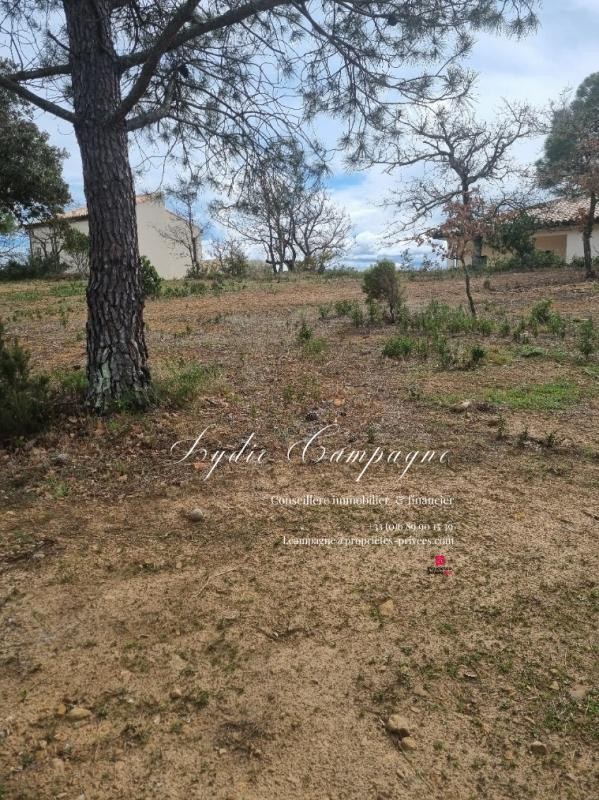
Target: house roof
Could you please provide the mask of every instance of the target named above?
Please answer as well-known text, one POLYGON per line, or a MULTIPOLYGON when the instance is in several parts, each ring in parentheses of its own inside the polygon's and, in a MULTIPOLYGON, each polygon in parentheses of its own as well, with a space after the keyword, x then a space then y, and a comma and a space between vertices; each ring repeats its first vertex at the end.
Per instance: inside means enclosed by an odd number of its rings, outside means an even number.
MULTIPOLYGON (((572 200, 566 199, 557 199, 537 206, 530 209, 534 216, 546 227, 558 227, 578 224, 582 214, 588 213, 589 205, 589 201, 586 197, 572 200)), ((596 213, 595 220, 599 222, 599 204, 596 213)))
MULTIPOLYGON (((86 206, 84 206, 64 212, 64 213, 57 215, 57 219, 72 220, 82 220, 88 218, 88 210, 86 206)), ((137 195, 135 198, 136 205, 140 205, 158 200, 163 202, 164 195, 160 192, 156 192, 137 195)), ((48 222, 46 221, 41 221, 24 226, 28 229, 47 226, 48 222)))
MULTIPOLYGON (((563 199, 559 198, 530 207, 526 210, 541 223, 541 229, 547 229, 579 225, 582 214, 588 213, 589 205, 589 199, 585 198, 571 199, 563 199)), ((447 238, 440 228, 427 230, 426 234, 432 239, 443 240, 447 238)), ((595 221, 599 223, 599 203, 596 210, 595 221)))

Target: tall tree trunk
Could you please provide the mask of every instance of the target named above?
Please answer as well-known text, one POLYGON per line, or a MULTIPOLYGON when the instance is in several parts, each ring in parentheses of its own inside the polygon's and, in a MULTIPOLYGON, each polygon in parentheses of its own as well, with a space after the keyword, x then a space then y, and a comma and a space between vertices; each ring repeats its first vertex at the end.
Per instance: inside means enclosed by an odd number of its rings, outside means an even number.
POLYGON ((191 235, 192 259, 192 270, 195 275, 199 275, 200 271, 200 264, 198 242, 198 237, 194 233, 193 228, 193 224, 192 222, 191 235))
MULTIPOLYGON (((464 274, 466 294, 470 310, 472 316, 476 318, 476 310, 471 291, 470 275, 464 254, 460 258, 464 274)), ((470 219, 472 215, 471 208, 471 196, 469 184, 465 178, 462 178, 462 202, 465 209, 468 213, 470 219)), ((482 236, 479 241, 475 238, 473 245, 472 262, 474 267, 476 264, 475 259, 482 254, 482 236)))
POLYGON ((470 275, 468 267, 465 258, 462 258, 461 261, 464 274, 465 282, 465 288, 471 314, 475 318, 477 315, 476 308, 473 299, 471 291, 471 286, 470 275))
POLYGON ((585 280, 592 280, 596 279, 596 274, 593 268, 593 261, 591 245, 591 240, 595 221, 598 199, 595 193, 591 193, 589 207, 583 230, 583 243, 585 270, 585 280))
POLYGON ((129 160, 125 122, 107 122, 121 101, 120 80, 110 22, 111 0, 64 0, 71 55, 74 109, 81 122, 76 122, 75 130, 81 153, 85 189, 89 218, 90 254, 90 278, 87 291, 88 316, 87 329, 87 350, 88 402, 94 410, 101 413, 122 402, 139 406, 147 405, 150 383, 143 320, 143 296, 137 232, 134 185, 129 160))

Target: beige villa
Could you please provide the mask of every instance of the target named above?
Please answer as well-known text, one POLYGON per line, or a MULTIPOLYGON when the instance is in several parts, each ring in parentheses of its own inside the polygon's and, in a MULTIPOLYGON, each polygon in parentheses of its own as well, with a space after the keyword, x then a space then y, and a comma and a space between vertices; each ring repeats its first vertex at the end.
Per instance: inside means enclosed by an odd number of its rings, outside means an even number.
MULTIPOLYGON (((588 212, 589 200, 555 200, 536 208, 532 211, 542 225, 533 237, 535 242, 536 249, 540 251, 550 251, 560 256, 568 263, 575 259, 584 257, 583 244, 583 238, 581 230, 581 218, 588 212)), ((591 249, 593 257, 599 255, 599 226, 594 230, 591 240, 591 249)), ((594 221, 599 222, 599 207, 594 221)))
MULTIPOLYGON (((191 258, 185 243, 189 241, 190 231, 185 220, 166 208, 164 195, 159 193, 141 195, 136 197, 136 210, 138 237, 140 254, 148 257, 162 278, 168 279, 183 278, 191 266, 191 258)), ((50 228, 43 223, 31 225, 27 228, 32 256, 43 253, 43 243, 51 237, 50 228)), ((86 234, 88 233, 88 215, 87 208, 83 207, 66 212, 60 217, 66 220, 75 228, 86 234)), ((200 230, 194 227, 199 260, 203 259, 200 230)), ((64 260, 68 263, 69 257, 65 255, 64 260)))
MULTIPOLYGON (((583 258, 583 238, 581 228, 581 218, 587 212, 589 205, 589 200, 568 200, 558 199, 534 207, 528 210, 539 220, 541 226, 533 236, 536 249, 540 252, 552 252, 569 264, 574 258, 583 258)), ((596 219, 597 225, 591 239, 591 248, 593 257, 599 256, 599 207, 598 205, 596 219)), ((484 245, 482 255, 489 261, 501 257, 499 253, 484 245)), ((455 259, 448 259, 449 266, 456 266, 455 259)))

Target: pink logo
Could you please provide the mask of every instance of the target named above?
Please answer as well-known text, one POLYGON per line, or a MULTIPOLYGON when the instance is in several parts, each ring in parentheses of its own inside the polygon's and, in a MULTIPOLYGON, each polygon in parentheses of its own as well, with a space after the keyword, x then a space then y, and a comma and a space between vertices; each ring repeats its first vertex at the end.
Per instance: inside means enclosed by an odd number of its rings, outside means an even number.
POLYGON ((441 567, 445 565, 446 561, 446 557, 442 555, 438 555, 436 556, 435 557, 435 566, 437 567, 441 567))

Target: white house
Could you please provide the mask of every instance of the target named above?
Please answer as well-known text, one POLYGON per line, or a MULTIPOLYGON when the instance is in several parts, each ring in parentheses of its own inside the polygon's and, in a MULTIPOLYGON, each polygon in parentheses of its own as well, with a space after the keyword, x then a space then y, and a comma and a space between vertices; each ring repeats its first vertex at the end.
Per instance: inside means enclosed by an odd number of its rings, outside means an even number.
MULTIPOLYGON (((136 197, 136 210, 137 226, 140 254, 146 256, 156 268, 160 276, 165 279, 184 278, 191 265, 191 256, 186 243, 190 243, 191 231, 186 221, 166 208, 164 195, 159 193, 141 195, 136 197)), ((43 254, 43 243, 52 237, 50 229, 44 222, 27 226, 32 255, 43 254)), ((65 212, 60 218, 67 220, 70 225, 88 235, 88 209, 84 207, 65 212)), ((198 260, 202 260, 201 230, 194 226, 194 235, 196 239, 198 260)), ((70 258, 65 254, 62 259, 68 263, 70 258)))
MULTIPOLYGON (((584 258, 582 221, 588 212, 590 200, 586 199, 569 200, 557 199, 529 208, 528 212, 539 221, 540 226, 533 235, 536 250, 542 252, 553 252, 568 264, 575 258, 584 258)), ((599 206, 598 204, 595 220, 595 227, 591 239, 591 249, 593 257, 599 256, 599 206)), ((482 256, 490 261, 502 256, 484 243, 482 252, 482 256)), ((449 257, 447 261, 449 267, 459 266, 456 259, 449 257)), ((441 239, 446 238, 440 233, 432 231, 433 238, 441 239)), ((466 258, 466 264, 472 264, 472 258, 470 254, 466 258)))
MULTIPOLYGON (((532 214, 539 220, 542 226, 534 235, 536 249, 540 251, 551 251, 564 258, 567 264, 574 258, 582 258, 584 254, 581 227, 581 219, 588 213, 589 205, 589 200, 555 200, 531 210, 532 214)), ((591 249, 593 257, 599 256, 599 225, 594 228, 591 240, 591 249)), ((599 222, 599 205, 594 222, 599 222)))

